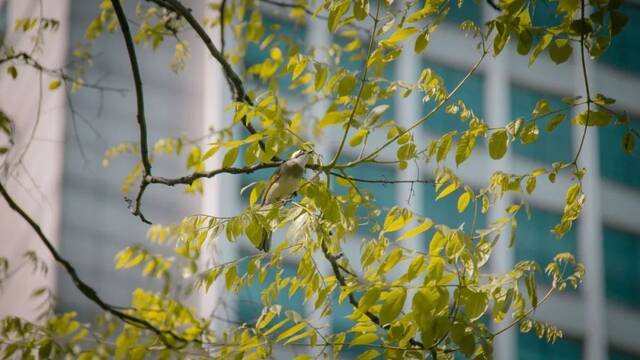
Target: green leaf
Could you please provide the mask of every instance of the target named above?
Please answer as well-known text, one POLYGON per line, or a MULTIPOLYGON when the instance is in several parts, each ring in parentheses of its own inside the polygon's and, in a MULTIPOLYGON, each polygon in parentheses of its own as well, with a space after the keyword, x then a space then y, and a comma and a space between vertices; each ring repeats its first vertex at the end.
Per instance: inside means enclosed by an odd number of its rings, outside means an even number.
POLYGON ((544 51, 551 42, 553 38, 552 34, 546 33, 542 38, 534 49, 532 54, 529 59, 529 66, 531 66, 535 61, 541 52, 544 51))
POLYGON ((488 294, 484 292, 480 291, 473 291, 467 288, 461 288, 461 302, 465 307, 465 311, 470 321, 474 321, 480 318, 488 308, 488 294))
POLYGON ((238 156, 240 147, 235 147, 226 152, 223 161, 223 167, 227 168, 233 166, 238 156))
POLYGON ((374 349, 369 349, 361 354, 355 359, 358 360, 372 360, 376 358, 380 355, 380 352, 374 349))
POLYGON ((635 135, 630 131, 625 133, 622 139, 623 148, 624 150, 627 154, 631 154, 634 152, 635 146, 635 135))
POLYGON ((414 51, 418 54, 422 52, 428 46, 429 40, 429 33, 427 29, 417 36, 414 47, 414 51))
POLYGON ((355 0, 354 3, 353 11, 354 15, 355 18, 360 21, 365 19, 369 13, 369 1, 367 0, 355 0))
POLYGON ((404 305, 406 298, 406 291, 403 287, 393 289, 390 293, 388 293, 383 303, 382 307, 380 311, 380 321, 382 325, 390 323, 399 315, 404 305))
POLYGON ((11 65, 13 66, 9 66, 6 71, 10 74, 13 79, 16 79, 18 75, 18 72, 15 66, 11 65))
POLYGON ((349 145, 352 147, 355 147, 361 144, 365 137, 368 135, 369 131, 367 128, 360 128, 349 141, 349 145))
POLYGON ((397 208, 392 208, 394 209, 390 210, 385 219, 384 223, 383 232, 392 232, 397 231, 404 227, 411 220, 413 216, 411 212, 402 210, 397 208))
POLYGON ((50 90, 54 90, 60 87, 61 83, 61 81, 59 80, 55 80, 51 82, 50 82, 48 86, 49 91, 50 90))
POLYGON ((506 130, 501 130, 494 132, 491 136, 489 140, 489 153, 491 158, 495 160, 501 159, 505 154, 507 150, 507 146, 508 136, 506 130))
POLYGON ((397 239, 397 241, 401 241, 417 235, 422 233, 426 231, 431 228, 433 224, 433 220, 426 218, 424 222, 417 227, 404 234, 397 239))
POLYGON ((413 34, 418 31, 418 29, 414 27, 408 27, 404 28, 401 28, 397 30, 387 39, 381 42, 387 45, 393 45, 397 43, 402 41, 413 34))
POLYGON ((356 78, 355 76, 350 74, 346 74, 346 75, 342 77, 338 86, 338 95, 341 96, 345 96, 351 94, 351 93, 354 89, 356 84, 356 78))
POLYGON ((550 132, 551 132, 566 118, 566 114, 562 113, 558 114, 557 114, 553 117, 551 119, 546 125, 545 127, 545 131, 550 132))
POLYGON ((597 126, 601 127, 606 126, 610 123, 612 116, 609 112, 602 110, 596 111, 584 111, 579 114, 574 118, 572 122, 578 125, 597 126))
POLYGON ((533 40, 531 31, 529 29, 525 29, 518 33, 517 42, 517 52, 521 55, 527 55, 531 49, 532 45, 532 40, 533 40))
POLYGON ((564 63, 568 60, 572 53, 573 49, 570 43, 567 39, 557 39, 549 45, 549 53, 551 60, 558 64, 564 63))
POLYGON ((379 299, 381 293, 380 289, 376 287, 373 287, 368 290, 365 293, 361 298, 358 303, 358 310, 363 313, 367 312, 370 307, 379 299))
POLYGON ((538 139, 539 131, 539 130, 536 123, 534 122, 530 122, 522 131, 520 138, 522 144, 529 144, 533 143, 538 139))
POLYGON ((320 91, 323 87, 326 82, 328 73, 327 68, 324 66, 319 66, 316 72, 314 82, 314 86, 316 91, 320 91))
POLYGON ((321 127, 326 127, 326 126, 339 124, 343 122, 348 118, 349 114, 348 112, 344 111, 333 111, 325 114, 323 118, 319 123, 320 128, 321 127))
POLYGON ((459 165, 467 159, 471 154, 476 142, 476 137, 466 131, 460 138, 457 145, 455 157, 456 165, 459 165))
POLYGON ((443 249, 446 242, 446 237, 440 231, 436 231, 433 236, 430 242, 429 247, 429 255, 433 257, 438 256, 442 249, 443 249))
POLYGON ((276 340, 276 342, 280 342, 285 339, 289 337, 294 335, 306 327, 306 323, 302 322, 293 326, 279 335, 276 340))
POLYGON ((366 345, 378 340, 378 335, 375 333, 367 333, 354 338, 350 343, 350 347, 355 346, 362 345, 366 345))
POLYGON ((470 202, 471 198, 471 194, 466 191, 462 194, 461 194, 459 198, 458 197, 457 208, 458 212, 460 213, 464 212, 470 202))
POLYGON ((446 187, 436 196, 435 200, 437 201, 447 196, 455 191, 459 188, 459 184, 457 182, 453 182, 446 187))

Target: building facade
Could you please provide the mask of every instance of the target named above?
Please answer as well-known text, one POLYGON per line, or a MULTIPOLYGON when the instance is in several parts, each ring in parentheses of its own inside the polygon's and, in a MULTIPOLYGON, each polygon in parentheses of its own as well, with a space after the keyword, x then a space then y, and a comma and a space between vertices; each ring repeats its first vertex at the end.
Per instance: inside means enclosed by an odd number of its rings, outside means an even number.
MULTIPOLYGON (((555 240, 549 231, 560 217, 568 178, 560 177, 555 185, 541 181, 530 199, 532 219, 520 218, 515 248, 498 248, 492 266, 497 272, 509 269, 519 260, 532 259, 546 265, 557 252, 570 251, 587 267, 585 282, 578 290, 559 293, 538 309, 535 316, 564 330, 565 337, 552 346, 532 335, 510 331, 496 340, 496 358, 501 360, 518 359, 640 359, 640 343, 635 332, 640 328, 640 201, 639 151, 630 156, 622 152, 622 132, 617 126, 588 132, 579 165, 586 167, 585 192, 589 197, 581 219, 562 240, 555 240)), ((131 215, 119 191, 120 182, 134 164, 135 158, 114 160, 106 175, 99 163, 106 149, 117 143, 137 141, 126 137, 136 133, 132 82, 120 34, 105 35, 88 78, 106 79, 108 87, 129 89, 125 92, 81 92, 71 98, 74 108, 66 107, 59 249, 110 303, 128 303, 131 291, 138 286, 158 286, 113 269, 112 258, 122 247, 144 241, 146 227, 131 215)), ((211 66, 211 59, 195 45, 185 73, 175 76, 169 72, 170 52, 139 49, 145 86, 151 140, 186 132, 195 136, 212 126, 223 127, 229 120, 222 110, 230 97, 218 70, 211 66)), ((527 60, 509 47, 501 57, 488 59, 466 83, 457 96, 494 127, 530 113, 540 97, 549 100, 552 109, 563 107, 562 98, 583 94, 583 81, 576 53, 571 63, 558 68, 544 55, 530 68, 527 60)), ((479 23, 493 15, 492 8, 467 1, 462 9, 454 9, 441 29, 434 35, 424 58, 408 52, 386 73, 386 77, 415 81, 426 66, 440 72, 449 88, 462 78, 478 58, 473 39, 466 38, 457 25, 467 18, 479 23)), ((615 109, 628 111, 635 124, 639 124, 640 63, 633 57, 640 54, 637 40, 640 35, 640 5, 634 1, 622 5, 631 20, 604 57, 588 65, 593 94, 600 92, 617 99, 615 109)), ((462 180, 476 189, 483 186, 490 172, 500 169, 521 174, 560 160, 572 160, 582 136, 582 129, 564 122, 553 133, 544 135, 535 145, 515 146, 500 162, 490 161, 483 151, 475 151, 472 160, 458 170, 462 180)), ((156 222, 169 223, 192 212, 202 212, 221 216, 232 215, 246 206, 246 198, 237 196, 243 186, 270 176, 270 169, 241 177, 222 177, 205 183, 205 196, 202 201, 165 188, 148 194, 145 203, 146 214, 156 222)), ((378 205, 387 207, 400 203, 451 227, 464 223, 465 228, 482 226, 502 216, 495 210, 475 219, 469 211, 459 215, 452 197, 436 202, 432 186, 367 184, 366 189, 375 194, 378 205)), ((322 21, 314 20, 299 25, 274 12, 269 25, 305 44, 327 49, 334 39, 322 21)), ((226 315, 237 321, 250 322, 260 314, 260 286, 244 288, 234 300, 224 303, 226 315)), ((82 41, 84 31, 96 10, 95 2, 69 1, 68 54, 82 41)), ((98 310, 80 297, 63 273, 56 284, 60 310, 75 309, 88 318, 98 310)), ((417 170, 400 171, 380 164, 359 169, 358 176, 365 178, 411 179, 432 177, 433 168, 428 164, 417 170)), ((394 98, 387 116, 409 122, 430 110, 415 94, 406 99, 394 98)), ((416 138, 429 140, 451 128, 451 116, 436 116, 419 129, 416 138)), ((227 261, 254 251, 249 242, 240 242, 215 253, 213 261, 227 261)), ((328 328, 340 331, 350 327, 345 306, 336 303, 328 328)), ((209 314, 221 304, 214 291, 197 299, 202 314, 209 314)), ((555 2, 539 7, 537 17, 548 24, 554 24, 555 2)), ((245 69, 260 61, 266 54, 258 48, 250 48, 244 61, 245 69)), ((359 237, 346 246, 345 253, 357 269, 359 237)), ((283 305, 302 313, 309 312, 298 298, 282 297, 283 305)), ((318 150, 329 155, 338 145, 328 133, 318 150)), ((175 162, 157 163, 158 171, 183 171, 175 162)), ((285 95, 291 104, 305 100, 294 90, 285 95)), ((297 266, 293 263, 284 265, 285 273, 295 273, 297 266)), ((411 246, 426 246, 426 239, 416 239, 411 246)), ((320 115, 324 112, 321 104, 313 109, 320 115)), ((514 199, 503 199, 503 209, 514 199)), ((346 354, 355 358, 357 349, 346 354)))

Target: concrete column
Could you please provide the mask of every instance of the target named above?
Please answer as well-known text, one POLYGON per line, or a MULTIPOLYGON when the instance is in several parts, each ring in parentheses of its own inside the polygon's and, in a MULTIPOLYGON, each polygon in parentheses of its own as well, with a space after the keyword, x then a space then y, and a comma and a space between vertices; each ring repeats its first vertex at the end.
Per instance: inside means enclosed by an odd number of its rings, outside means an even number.
MULTIPOLYGON (((65 111, 66 100, 63 87, 51 92, 47 86, 54 79, 27 66, 18 66, 18 76, 14 81, 5 73, 8 63, 1 66, 3 74, 0 78, 0 108, 12 120, 14 128, 14 144, 8 153, 0 156, 0 180, 17 203, 39 224, 45 234, 54 245, 58 245, 60 234, 60 222, 62 195, 62 183, 65 111)), ((56 266, 51 256, 31 227, 17 214, 11 210, 4 200, 0 198, 0 221, 1 237, 0 256, 8 257, 12 270, 24 261, 23 255, 26 251, 35 250, 38 257, 47 262, 50 272, 46 275, 33 271, 30 265, 21 267, 4 285, 3 294, 0 298, 0 318, 11 315, 34 321, 38 314, 36 307, 42 299, 33 299, 30 295, 35 288, 46 287, 55 291, 56 266)), ((42 51, 32 53, 33 57, 46 68, 59 69, 66 64, 69 4, 67 0, 6 0, 0 2, 8 6, 7 27, 4 42, 13 46, 19 51, 31 52, 33 47, 32 34, 17 33, 12 31, 15 21, 20 18, 42 16, 60 20, 60 28, 55 32, 45 31, 42 51)), ((6 140, 2 134, 0 141, 4 144, 6 140)))
MULTIPOLYGON (((200 41, 197 46, 203 46, 202 77, 202 96, 200 105, 203 109, 202 133, 206 134, 213 130, 217 130, 230 125, 230 118, 223 110, 230 103, 230 93, 224 75, 220 66, 200 41)), ((214 216, 231 216, 237 213, 238 208, 239 184, 236 177, 217 176, 212 179, 206 179, 204 185, 204 196, 202 196, 201 213, 214 216)), ((222 283, 216 282, 207 293, 199 292, 197 309, 200 316, 209 317, 213 314, 223 317, 234 317, 235 313, 228 313, 224 311, 223 307, 234 304, 225 304, 225 300, 229 300, 222 283)), ((230 246, 223 235, 209 240, 202 251, 199 266, 201 271, 219 264, 236 258, 236 246, 230 246)), ((221 168, 224 152, 220 152, 207 161, 207 169, 221 168)), ((208 34, 220 50, 220 26, 212 29, 208 29, 208 34)), ((213 318, 212 323, 213 329, 217 331, 224 329, 227 325, 213 318)), ((209 10, 205 10, 206 5, 202 4, 202 10, 211 14, 209 10)), ((228 47, 232 46, 227 42, 228 47)))
MULTIPOLYGON (((605 285, 602 230, 601 187, 599 161, 598 134, 597 128, 588 128, 585 135, 583 126, 572 126, 572 132, 574 153, 577 153, 584 134, 584 142, 578 160, 578 166, 587 168, 587 172, 583 180, 583 191, 586 195, 586 202, 580 218, 576 225, 578 244, 578 259, 585 264, 586 270, 584 282, 581 287, 581 292, 584 303, 584 345, 583 352, 585 360, 606 360, 608 356, 607 346, 605 285)), ((573 58, 575 70, 575 95, 585 96, 585 85, 579 50, 577 47, 573 58)), ((587 75, 590 80, 591 96, 593 96, 595 88, 589 58, 587 53, 587 75)), ((585 106, 575 110, 574 116, 582 111, 587 110, 585 106)))
MULTIPOLYGON (((508 46, 497 58, 487 57, 484 87, 484 115, 490 127, 503 127, 510 119, 510 81, 508 67, 508 60, 511 50, 508 46)), ((504 273, 510 271, 514 264, 514 250, 508 247, 508 242, 510 227, 505 226, 500 240, 493 251, 491 263, 492 271, 499 273, 504 273)), ((494 341, 494 355, 496 360, 509 360, 517 358, 517 329, 500 334, 494 341)), ((511 196, 506 195, 488 211, 488 219, 490 224, 507 215, 505 211, 512 201, 511 196)), ((511 157, 509 151, 505 157, 497 161, 490 160, 488 165, 491 173, 498 171, 511 172, 511 157)), ((485 19, 489 20, 496 15, 495 11, 484 3, 484 11, 485 19)), ((502 328, 505 324, 498 324, 495 330, 502 328)))

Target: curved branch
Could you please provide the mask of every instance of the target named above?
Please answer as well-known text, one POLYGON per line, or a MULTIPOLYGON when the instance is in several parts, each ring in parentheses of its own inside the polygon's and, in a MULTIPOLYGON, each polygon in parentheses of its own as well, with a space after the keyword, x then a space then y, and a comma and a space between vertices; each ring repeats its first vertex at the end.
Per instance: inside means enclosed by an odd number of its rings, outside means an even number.
POLYGON ((141 76, 131 34, 124 11, 120 2, 120 0, 113 0, 112 5, 119 22, 120 26, 125 42, 133 76, 136 95, 137 119, 140 132, 140 146, 142 161, 145 171, 145 176, 151 174, 151 166, 148 155, 147 132, 146 122, 144 108, 144 99, 141 76))
MULTIPOLYGON (((115 316, 126 323, 130 324, 137 327, 149 330, 158 336, 167 347, 176 348, 167 337, 171 338, 184 344, 188 344, 190 341, 169 330, 161 330, 150 323, 146 320, 133 316, 119 310, 117 306, 111 305, 102 300, 95 289, 82 280, 79 276, 76 269, 58 252, 39 226, 13 199, 8 193, 2 183, 0 183, 0 192, 11 209, 22 217, 36 233, 56 262, 60 264, 72 280, 76 288, 89 300, 105 311, 115 316)), ((114 3, 118 1, 114 0, 114 3)))

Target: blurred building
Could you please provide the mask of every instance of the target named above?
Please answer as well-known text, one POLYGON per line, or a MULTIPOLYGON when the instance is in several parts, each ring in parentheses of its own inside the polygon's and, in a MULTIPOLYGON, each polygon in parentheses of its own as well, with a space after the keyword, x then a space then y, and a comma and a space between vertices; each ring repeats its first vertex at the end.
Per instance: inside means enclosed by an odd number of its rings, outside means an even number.
MULTIPOLYGON (((640 345, 636 331, 640 330, 640 220, 640 169, 637 149, 631 157, 622 151, 622 129, 613 126, 588 132, 579 164, 589 169, 584 184, 588 199, 581 219, 562 240, 556 240, 549 232, 561 215, 568 178, 560 177, 555 185, 541 179, 531 199, 532 219, 519 218, 515 248, 499 247, 492 265, 496 271, 504 271, 521 259, 532 259, 546 265, 557 252, 571 251, 587 266, 586 282, 577 290, 555 295, 536 312, 535 317, 564 329, 565 337, 552 346, 532 335, 510 331, 496 340, 496 359, 640 359, 640 345)), ((134 157, 115 160, 106 171, 99 166, 105 149, 117 143, 137 141, 132 81, 121 34, 107 34, 97 44, 99 54, 86 78, 127 92, 88 90, 69 95, 73 108, 66 105, 67 118, 64 137, 64 163, 62 180, 60 250, 110 303, 127 304, 131 290, 138 286, 156 286, 128 273, 114 271, 111 259, 122 247, 144 241, 146 226, 131 215, 119 190, 121 180, 136 162, 134 157)), ((179 133, 201 134, 209 127, 225 124, 222 109, 229 99, 224 83, 209 57, 196 44, 184 74, 174 75, 167 69, 173 51, 138 48, 145 87, 151 141, 179 133)), ((548 99, 553 110, 564 106, 561 98, 583 94, 583 81, 576 50, 570 63, 557 68, 544 53, 532 67, 510 47, 499 59, 488 59, 461 89, 457 96, 493 126, 500 126, 520 116, 529 117, 538 99, 548 99)), ((432 38, 424 58, 408 50, 394 66, 385 70, 385 76, 414 82, 426 66, 438 71, 451 89, 479 59, 474 40, 464 36, 457 25, 467 18, 479 23, 492 14, 489 6, 483 6, 484 17, 469 0, 462 9, 452 10, 447 22, 432 38)), ((639 125, 640 62, 636 60, 640 30, 640 5, 632 1, 622 7, 631 20, 604 57, 588 66, 593 94, 600 92, 617 99, 615 109, 626 110, 639 125)), ((544 134, 538 142, 525 146, 515 145, 506 158, 498 162, 489 161, 482 141, 477 146, 472 159, 457 170, 464 182, 477 189, 484 186, 488 175, 499 168, 521 174, 560 160, 571 161, 579 145, 583 130, 564 121, 552 134, 544 134)), ((204 202, 167 187, 153 188, 144 199, 145 214, 155 222, 168 223, 196 211, 224 216, 240 212, 247 199, 236 195, 244 185, 269 177, 270 169, 241 177, 222 177, 206 183, 204 202)), ((376 194, 379 206, 388 207, 399 202, 441 223, 456 227, 464 221, 466 229, 481 227, 502 216, 498 209, 475 219, 470 209, 459 215, 453 196, 434 203, 434 189, 429 185, 414 186, 369 184, 364 187, 376 194)), ((264 24, 307 45, 326 50, 333 40, 322 20, 297 25, 274 13, 264 24)), ((65 46, 69 54, 83 40, 84 30, 97 10, 95 2, 69 1, 70 27, 65 46)), ((226 316, 238 321, 252 322, 259 314, 260 286, 244 289, 233 302, 225 304, 226 316)), ((359 178, 415 179, 431 177, 433 168, 428 165, 400 172, 392 167, 374 165, 357 169, 359 178)), ((60 310, 78 309, 86 319, 98 310, 82 299, 64 274, 60 274, 57 285, 60 310)), ((385 116, 410 124, 431 108, 414 95, 406 99, 395 98, 385 116)), ((425 142, 459 125, 454 117, 442 114, 431 119, 414 135, 425 142)), ((350 328, 350 321, 344 318, 349 305, 336 305, 328 327, 338 331, 350 328)), ((218 260, 228 260, 255 250, 246 240, 217 253, 218 260)), ((539 3, 536 18, 546 24, 556 23, 555 3, 539 3)), ((243 62, 247 69, 269 53, 252 46, 243 62)), ((185 172, 177 162, 159 163, 153 165, 156 173, 185 172)), ((311 313, 298 298, 281 298, 284 306, 302 313, 311 313)), ((357 267, 359 238, 354 238, 345 251, 351 262, 357 267)), ((217 301, 210 293, 199 300, 203 314, 213 310, 217 301)), ((330 132, 319 148, 328 155, 338 146, 330 132)), ((291 104, 305 100, 295 88, 284 95, 291 104)), ((427 248, 426 238, 414 240, 411 246, 427 248)), ((285 273, 295 273, 297 266, 293 263, 284 266, 285 273)), ((353 349, 345 355, 355 357, 359 349, 353 349)), ((504 199, 503 208, 516 199, 504 199)), ((346 154, 346 158, 359 155, 355 152, 346 154)), ((322 107, 313 110, 321 116, 322 107)))

